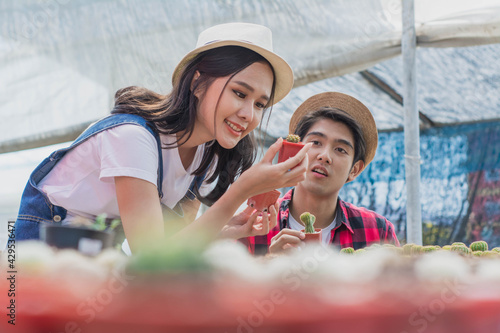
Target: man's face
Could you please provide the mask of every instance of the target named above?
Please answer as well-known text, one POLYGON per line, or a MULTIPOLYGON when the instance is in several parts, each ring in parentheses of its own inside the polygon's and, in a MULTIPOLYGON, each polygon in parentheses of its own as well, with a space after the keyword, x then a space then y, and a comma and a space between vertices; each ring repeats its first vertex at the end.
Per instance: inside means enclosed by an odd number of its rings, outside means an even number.
POLYGON ((354 151, 354 138, 350 130, 345 124, 328 119, 320 119, 310 127, 307 133, 301 140, 305 143, 312 142, 313 144, 311 148, 308 152, 309 163, 305 180, 297 185, 298 186, 316 195, 325 196, 330 196, 338 193, 338 192, 346 182, 354 180, 361 171, 363 167, 363 161, 358 161, 353 167, 354 151))

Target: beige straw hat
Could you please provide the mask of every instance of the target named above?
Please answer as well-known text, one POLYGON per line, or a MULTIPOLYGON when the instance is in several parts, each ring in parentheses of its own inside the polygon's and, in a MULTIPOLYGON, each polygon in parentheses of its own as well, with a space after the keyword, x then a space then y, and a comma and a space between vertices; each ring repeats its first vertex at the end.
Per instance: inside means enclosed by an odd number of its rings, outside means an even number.
POLYGON ((293 72, 291 68, 285 60, 273 52, 272 41, 272 33, 270 29, 264 26, 255 24, 235 22, 217 25, 209 28, 200 33, 195 49, 186 54, 174 70, 172 81, 174 84, 184 69, 188 62, 201 52, 224 46, 240 46, 251 50, 259 54, 267 60, 272 66, 275 72, 276 86, 274 100, 274 104, 283 99, 289 93, 293 86, 293 72))
POLYGON ((301 118, 308 113, 313 112, 323 107, 330 107, 337 108, 346 112, 360 125, 366 144, 365 167, 372 161, 375 155, 378 143, 378 135, 375 121, 369 109, 362 103, 354 97, 338 92, 326 92, 312 96, 302 103, 296 110, 292 116, 289 126, 289 133, 294 133, 301 118))

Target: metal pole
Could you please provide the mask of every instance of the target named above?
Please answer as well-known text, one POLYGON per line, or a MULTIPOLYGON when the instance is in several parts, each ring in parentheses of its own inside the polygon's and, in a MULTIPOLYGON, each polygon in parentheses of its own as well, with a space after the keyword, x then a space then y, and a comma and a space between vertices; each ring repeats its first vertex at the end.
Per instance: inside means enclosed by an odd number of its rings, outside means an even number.
POLYGON ((19 151, 22 150, 37 148, 69 141, 72 141, 78 137, 92 122, 87 122, 64 128, 42 133, 32 135, 28 137, 24 137, 2 142, 0 142, 0 154, 19 151))
POLYGON ((403 22, 402 49, 404 75, 403 80, 404 91, 403 98, 403 103, 405 115, 404 120, 405 156, 406 187, 407 191, 407 242, 422 245, 422 228, 420 194, 420 164, 419 121, 417 103, 416 50, 416 36, 414 18, 414 0, 402 0, 402 18, 403 22))

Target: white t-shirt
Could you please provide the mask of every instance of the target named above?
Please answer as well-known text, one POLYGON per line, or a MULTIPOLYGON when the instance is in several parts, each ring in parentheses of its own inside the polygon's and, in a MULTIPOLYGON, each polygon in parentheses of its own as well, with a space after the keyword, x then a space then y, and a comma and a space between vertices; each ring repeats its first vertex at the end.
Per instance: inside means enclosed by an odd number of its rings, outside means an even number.
MULTIPOLYGON (((114 180, 118 176, 127 176, 142 179, 157 185, 158 153, 157 143, 153 135, 146 129, 141 126, 126 124, 96 134, 66 154, 45 178, 40 182, 39 186, 53 204, 64 207, 68 212, 66 223, 77 217, 92 219, 105 212, 108 218, 119 218, 119 213, 114 180)), ((177 148, 169 149, 162 149, 163 161, 162 203, 172 209, 179 200, 183 198, 194 178, 191 172, 197 169, 201 162, 204 150, 204 145, 199 145, 193 161, 186 171, 183 166, 177 148)), ((175 135, 160 135, 162 143, 172 143, 175 139, 175 135)), ((205 195, 211 191, 211 186, 204 182, 200 189, 200 194, 205 195)), ((214 162, 206 178, 213 172, 214 162)))
MULTIPOLYGON (((329 224, 326 228, 322 229, 322 236, 321 234, 322 240, 322 244, 325 245, 329 245, 331 236, 331 232, 334 228, 336 223, 336 219, 334 219, 331 224, 329 224)), ((304 229, 304 225, 295 220, 291 214, 289 214, 289 223, 290 229, 299 231, 304 229)))

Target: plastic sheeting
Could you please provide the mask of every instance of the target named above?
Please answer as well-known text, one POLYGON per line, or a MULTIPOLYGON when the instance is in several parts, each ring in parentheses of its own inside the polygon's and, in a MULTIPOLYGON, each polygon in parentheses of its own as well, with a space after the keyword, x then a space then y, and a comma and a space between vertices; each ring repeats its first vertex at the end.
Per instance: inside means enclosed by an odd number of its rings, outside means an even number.
MULTIPOLYGON (((458 48, 426 48, 417 50, 417 68, 418 110, 433 123, 421 122, 421 128, 434 126, 455 125, 467 122, 478 122, 500 120, 500 62, 497 57, 500 52, 500 44, 458 48)), ((366 79, 361 73, 353 73, 320 81, 297 88, 273 109, 267 132, 274 137, 287 135, 288 128, 280 125, 288 122, 293 112, 305 99, 318 92, 331 90, 347 93, 357 98, 367 105, 374 115, 379 131, 403 130, 404 113, 402 104, 394 99, 380 87, 366 79)), ((398 56, 369 68, 368 71, 392 89, 396 95, 403 96, 402 74, 403 70, 402 57, 398 56)))
MULTIPOLYGON (((323 79, 363 70, 400 53, 401 29, 401 4, 399 0, 319 0, 301 1, 279 0, 223 0, 200 3, 196 0, 179 1, 139 0, 105 1, 21 0, 13 2, 0 2, 0 113, 3 117, 0 127, 0 153, 64 141, 76 136, 89 123, 109 113, 115 90, 130 85, 141 85, 159 92, 167 92, 170 88, 171 72, 182 56, 194 46, 198 33, 205 28, 215 24, 233 21, 242 21, 263 24, 272 28, 276 51, 288 60, 294 71, 297 87, 323 79)), ((453 1, 452 7, 449 0, 416 0, 417 41, 423 46, 463 46, 500 42, 500 5, 497 0, 453 1)), ((388 129, 400 127, 396 124, 387 124, 388 129)))

